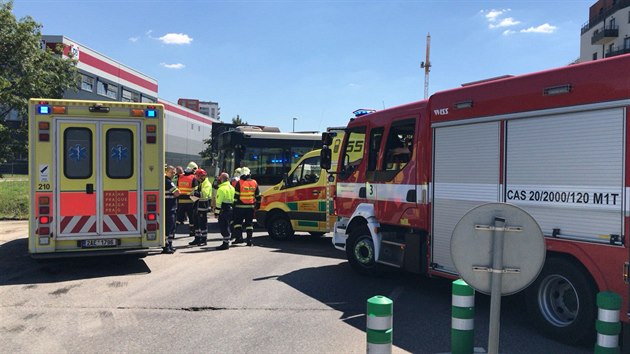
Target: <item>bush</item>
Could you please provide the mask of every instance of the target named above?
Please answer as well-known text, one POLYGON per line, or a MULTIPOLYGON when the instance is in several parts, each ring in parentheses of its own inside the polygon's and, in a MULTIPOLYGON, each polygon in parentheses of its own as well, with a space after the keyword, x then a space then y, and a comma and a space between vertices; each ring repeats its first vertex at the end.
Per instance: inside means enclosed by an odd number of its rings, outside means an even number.
POLYGON ((0 220, 7 219, 17 220, 28 219, 30 197, 28 180, 0 180, 0 220))

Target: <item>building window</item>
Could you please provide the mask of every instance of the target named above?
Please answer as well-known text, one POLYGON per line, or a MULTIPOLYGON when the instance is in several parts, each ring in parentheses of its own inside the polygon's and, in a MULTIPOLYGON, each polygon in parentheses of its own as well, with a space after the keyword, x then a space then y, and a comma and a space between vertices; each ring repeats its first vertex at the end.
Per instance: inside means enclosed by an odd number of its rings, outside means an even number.
POLYGON ((625 39, 624 37, 624 49, 630 49, 630 37, 626 37, 625 39))
POLYGON ((194 124, 191 124, 191 130, 194 130, 194 124))
POLYGON ((628 23, 630 23, 630 10, 628 13, 628 23))
POLYGON ((156 101, 152 98, 148 97, 144 95, 142 95, 141 99, 143 103, 155 103, 156 101))
POLYGON ((592 60, 597 60, 597 52, 594 52, 592 56, 592 60))
POLYGON ((130 91, 123 88, 122 91, 122 101, 125 102, 140 102, 140 94, 133 92, 130 91))
POLYGON ((117 86, 103 82, 99 80, 98 82, 97 80, 97 93, 100 95, 108 97, 113 99, 117 99, 117 96, 118 90, 117 86))
POLYGON ((86 91, 93 92, 94 80, 95 79, 91 77, 83 74, 81 74, 81 89, 86 91))

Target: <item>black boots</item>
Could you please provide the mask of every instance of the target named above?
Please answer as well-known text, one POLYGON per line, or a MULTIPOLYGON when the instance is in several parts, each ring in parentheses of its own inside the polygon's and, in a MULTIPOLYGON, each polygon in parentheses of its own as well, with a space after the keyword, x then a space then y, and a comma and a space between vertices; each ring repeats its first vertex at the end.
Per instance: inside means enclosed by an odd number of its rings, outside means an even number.
POLYGON ((200 242, 199 240, 198 246, 206 246, 207 244, 207 236, 203 236, 201 237, 200 238, 200 242))
POLYGON ((221 246, 216 247, 216 250, 225 250, 229 249, 229 242, 223 242, 221 246))
POLYGON ((168 240, 166 246, 164 247, 163 248, 162 254, 171 254, 175 253, 176 250, 174 249, 172 245, 172 241, 170 240, 168 240))
POLYGON ((201 237, 195 236, 194 240, 188 243, 190 245, 194 246, 199 245, 201 241, 201 237))

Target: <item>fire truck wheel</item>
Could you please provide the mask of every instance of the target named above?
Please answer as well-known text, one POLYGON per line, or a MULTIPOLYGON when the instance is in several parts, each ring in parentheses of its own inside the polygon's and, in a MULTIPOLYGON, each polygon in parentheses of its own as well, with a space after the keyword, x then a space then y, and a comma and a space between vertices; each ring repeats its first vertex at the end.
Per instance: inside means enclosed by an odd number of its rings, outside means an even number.
POLYGON ((281 215, 276 215, 270 220, 269 225, 268 232, 272 239, 277 240, 285 240, 289 239, 294 236, 294 231, 292 227, 291 222, 285 217, 281 215))
POLYGON ((527 290, 525 294, 528 310, 536 327, 554 338, 567 343, 575 343, 590 339, 595 332, 594 327, 596 316, 596 289, 592 281, 582 268, 574 262, 559 258, 549 258, 537 279, 527 290))
POLYGON ((347 257, 352 268, 356 271, 361 274, 376 276, 380 275, 382 271, 381 265, 377 263, 375 259, 375 252, 373 240, 368 228, 365 225, 352 231, 346 249, 347 257))

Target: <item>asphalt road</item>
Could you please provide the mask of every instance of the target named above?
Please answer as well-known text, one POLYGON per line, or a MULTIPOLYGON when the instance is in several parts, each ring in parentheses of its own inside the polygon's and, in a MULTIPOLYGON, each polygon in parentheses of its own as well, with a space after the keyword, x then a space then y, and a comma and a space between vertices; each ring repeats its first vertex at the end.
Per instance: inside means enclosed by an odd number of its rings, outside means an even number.
MULTIPOLYGON (((26 224, 0 222, 0 351, 8 353, 30 352, 65 353, 127 352, 228 353, 362 353, 366 351, 365 316, 366 300, 375 295, 385 295, 394 300, 394 352, 437 353, 450 351, 451 280, 429 279, 417 275, 394 273, 378 278, 361 277, 352 271, 341 253, 332 248, 330 237, 321 238, 302 236, 287 242, 274 242, 263 232, 255 232, 255 247, 236 246, 227 251, 215 251, 221 240, 214 229, 207 247, 187 247, 188 237, 177 238, 175 245, 180 249, 173 255, 152 254, 143 259, 108 257, 57 260, 38 263, 27 255, 26 224)), ((500 353, 590 353, 593 349, 592 339, 580 346, 568 346, 539 334, 528 322, 521 299, 517 295, 503 298, 500 343, 500 353)), ((489 297, 476 295, 475 346, 487 349, 489 297)))

